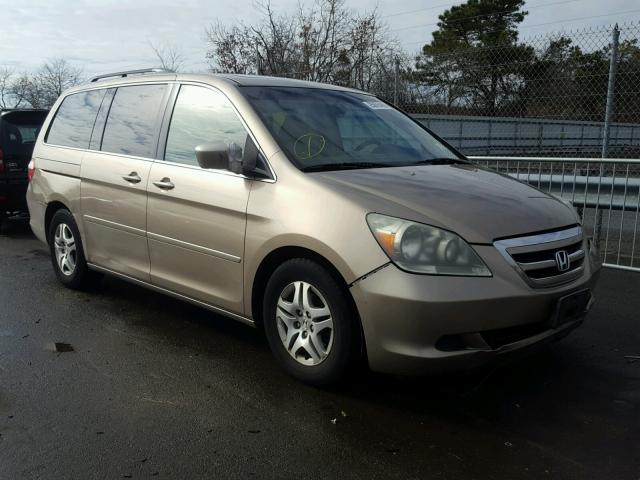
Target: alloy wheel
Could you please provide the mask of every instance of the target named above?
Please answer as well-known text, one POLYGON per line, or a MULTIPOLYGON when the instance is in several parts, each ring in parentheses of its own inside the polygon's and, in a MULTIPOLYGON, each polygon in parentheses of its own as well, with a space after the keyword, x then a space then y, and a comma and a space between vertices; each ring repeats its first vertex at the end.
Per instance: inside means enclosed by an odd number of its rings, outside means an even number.
POLYGON ((276 321, 280 338, 286 350, 298 362, 307 366, 313 366, 322 363, 330 353, 333 342, 334 328, 332 316, 328 303, 320 291, 310 284, 303 281, 296 281, 286 286, 279 296, 276 311, 276 321))
POLYGON ((64 275, 68 276, 72 275, 76 267, 77 255, 76 242, 73 234, 69 226, 64 223, 60 223, 57 227, 55 232, 54 239, 55 254, 57 263, 60 270, 64 275))

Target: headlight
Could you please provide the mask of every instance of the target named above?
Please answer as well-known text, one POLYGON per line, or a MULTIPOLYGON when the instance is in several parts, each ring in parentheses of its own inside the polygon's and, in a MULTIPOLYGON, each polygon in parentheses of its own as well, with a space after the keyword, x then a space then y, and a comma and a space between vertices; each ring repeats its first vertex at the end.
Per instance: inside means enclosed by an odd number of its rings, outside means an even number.
POLYGON ((427 225, 375 213, 367 215, 368 224, 377 241, 392 261, 403 270, 416 273, 444 275, 491 276, 491 272, 478 255, 464 240, 454 233, 427 225))

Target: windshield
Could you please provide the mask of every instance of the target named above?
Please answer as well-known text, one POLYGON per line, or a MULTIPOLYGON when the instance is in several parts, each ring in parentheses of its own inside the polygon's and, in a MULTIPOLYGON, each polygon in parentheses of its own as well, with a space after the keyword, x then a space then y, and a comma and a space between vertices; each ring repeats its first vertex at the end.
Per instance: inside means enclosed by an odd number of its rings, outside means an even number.
POLYGON ((425 164, 437 161, 461 161, 458 156, 424 129, 398 110, 370 95, 334 90, 323 89, 261 86, 263 87, 242 87, 241 90, 260 116, 282 149, 299 168, 306 171, 328 170, 346 168, 368 168, 425 164))

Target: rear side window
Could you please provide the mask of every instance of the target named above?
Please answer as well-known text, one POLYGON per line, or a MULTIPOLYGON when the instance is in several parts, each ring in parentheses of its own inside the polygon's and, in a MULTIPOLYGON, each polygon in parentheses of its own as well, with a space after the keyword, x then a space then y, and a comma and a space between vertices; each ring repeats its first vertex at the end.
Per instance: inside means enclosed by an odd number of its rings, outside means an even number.
POLYGON ((235 143, 243 149, 247 138, 247 132, 229 101, 220 93, 207 88, 188 85, 183 85, 180 89, 172 116, 166 145, 165 160, 178 163, 197 166, 195 151, 196 145, 219 143, 226 144, 235 143))
POLYGON ((161 112, 164 102, 164 97, 167 90, 167 85, 141 85, 142 86, 119 87, 116 92, 107 119, 102 141, 101 151, 151 158, 155 155, 161 112))
POLYGON ((50 144, 81 148, 87 148, 89 144, 90 139, 97 113, 105 93, 105 90, 93 90, 91 91, 78 93, 67 96, 63 101, 57 112, 46 137, 46 142, 50 144))
POLYGON ((89 149, 94 150, 100 150, 104 128, 113 97, 117 89, 111 88, 107 90, 97 115, 92 134, 89 146, 89 149))

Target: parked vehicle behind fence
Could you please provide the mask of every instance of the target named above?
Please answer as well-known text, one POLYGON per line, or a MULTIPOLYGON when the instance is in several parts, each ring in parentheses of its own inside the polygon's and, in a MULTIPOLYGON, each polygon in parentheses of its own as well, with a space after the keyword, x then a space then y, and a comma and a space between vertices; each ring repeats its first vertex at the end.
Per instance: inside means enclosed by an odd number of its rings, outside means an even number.
POLYGON ((23 109, 0 109, 0 229, 4 219, 8 216, 27 213, 27 206, 25 197, 27 188, 27 166, 31 158, 37 136, 47 114, 47 110, 23 109))
POLYGON ((374 371, 410 374, 480 366, 502 354, 562 337, 580 324, 593 301, 592 292, 599 266, 594 246, 585 235, 573 207, 543 192, 473 164, 411 118, 373 96, 355 90, 287 79, 233 75, 179 75, 138 71, 102 77, 62 94, 48 118, 34 150, 28 199, 32 229, 50 248, 57 279, 70 288, 82 288, 104 273, 198 304, 250 325, 262 326, 278 363, 298 379, 318 385, 334 384, 352 373, 364 357, 374 371))

